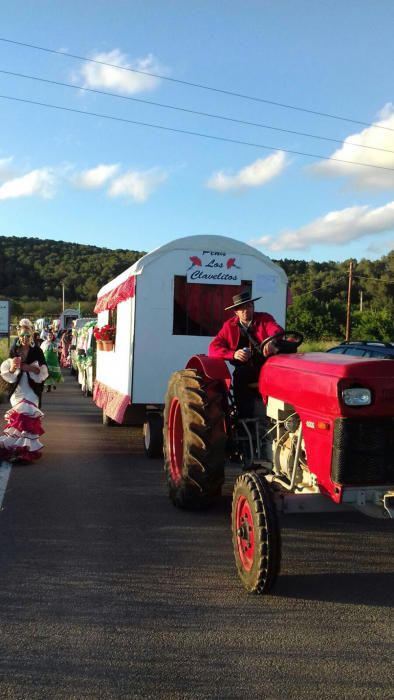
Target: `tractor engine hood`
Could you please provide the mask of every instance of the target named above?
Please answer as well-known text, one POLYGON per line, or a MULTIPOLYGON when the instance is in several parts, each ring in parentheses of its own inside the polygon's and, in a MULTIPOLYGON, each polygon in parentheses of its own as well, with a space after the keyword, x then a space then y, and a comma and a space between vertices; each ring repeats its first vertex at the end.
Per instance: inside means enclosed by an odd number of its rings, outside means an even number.
POLYGON ((349 417, 362 415, 367 416, 394 416, 394 361, 389 359, 366 359, 353 356, 339 355, 321 352, 271 356, 263 365, 259 380, 259 390, 266 403, 268 397, 273 397, 293 406, 299 412, 315 410, 333 418, 339 416, 349 417), (346 406, 342 399, 342 390, 352 387, 365 387, 371 391, 371 404, 367 406, 346 406))

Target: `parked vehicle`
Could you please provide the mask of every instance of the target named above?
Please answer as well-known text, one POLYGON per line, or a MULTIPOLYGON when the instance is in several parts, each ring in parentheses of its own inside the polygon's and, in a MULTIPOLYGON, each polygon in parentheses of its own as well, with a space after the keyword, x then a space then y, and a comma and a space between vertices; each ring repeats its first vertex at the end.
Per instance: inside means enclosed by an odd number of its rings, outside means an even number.
POLYGON ((385 358, 388 359, 394 359, 394 344, 380 341, 342 341, 340 345, 330 348, 327 352, 338 354, 344 354, 364 357, 368 357, 381 359, 385 358))
POLYGON ((248 245, 234 239, 220 236, 193 236, 173 241, 144 256, 120 275, 100 289, 95 310, 98 315, 98 328, 108 340, 97 353, 97 372, 93 399, 103 411, 103 421, 107 424, 113 422, 143 425, 145 451, 149 457, 162 455, 162 413, 168 377, 177 367, 182 366, 193 352, 205 353, 209 343, 230 313, 223 310, 232 303, 232 296, 242 287, 251 287, 255 296, 263 295, 263 300, 256 302, 256 309, 269 311, 283 327, 285 322, 287 289, 287 278, 283 270, 260 252, 248 245))
POLYGON ((279 573, 281 554, 281 542, 277 513, 323 511, 348 504, 371 515, 394 517, 394 364, 387 361, 334 353, 293 353, 303 339, 300 334, 289 333, 266 339, 261 346, 274 339, 279 353, 268 358, 261 368, 254 414, 247 418, 239 418, 233 395, 230 375, 225 361, 199 354, 190 358, 184 369, 173 373, 169 381, 164 410, 164 442, 165 468, 170 498, 175 505, 185 509, 206 508, 221 494, 226 460, 239 457, 243 471, 234 484, 232 504, 232 540, 237 571, 246 591, 265 594, 271 590, 279 573))

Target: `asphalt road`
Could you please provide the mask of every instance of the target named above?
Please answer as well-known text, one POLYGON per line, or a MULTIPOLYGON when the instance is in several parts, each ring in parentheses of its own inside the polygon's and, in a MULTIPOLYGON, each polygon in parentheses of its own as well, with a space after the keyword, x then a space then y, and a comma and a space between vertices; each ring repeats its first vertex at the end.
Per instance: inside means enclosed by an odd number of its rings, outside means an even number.
POLYGON ((283 520, 283 571, 273 594, 261 597, 246 594, 238 581, 233 561, 230 527, 231 484, 235 474, 230 472, 221 504, 209 513, 189 513, 176 510, 168 499, 160 460, 147 460, 142 451, 139 429, 101 426, 101 412, 81 393, 75 380, 67 375, 65 384, 53 393, 44 395, 45 455, 37 465, 12 467, 0 515, 0 697, 10 699, 80 699, 134 698, 162 700, 243 699, 393 699, 394 522, 370 519, 357 513, 286 516, 283 520))

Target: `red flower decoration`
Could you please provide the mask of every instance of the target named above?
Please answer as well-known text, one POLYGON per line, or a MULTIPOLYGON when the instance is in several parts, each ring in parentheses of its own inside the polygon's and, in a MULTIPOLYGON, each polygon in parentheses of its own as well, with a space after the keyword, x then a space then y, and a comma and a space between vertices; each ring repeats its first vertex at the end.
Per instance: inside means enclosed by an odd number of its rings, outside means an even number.
POLYGON ((116 327, 108 324, 101 327, 102 328, 95 327, 93 332, 96 340, 107 341, 114 341, 116 333, 116 327))
POLYGON ((202 262, 200 258, 197 256, 190 256, 189 258, 192 263, 192 265, 187 269, 189 270, 193 268, 194 266, 198 266, 200 267, 202 266, 202 262))

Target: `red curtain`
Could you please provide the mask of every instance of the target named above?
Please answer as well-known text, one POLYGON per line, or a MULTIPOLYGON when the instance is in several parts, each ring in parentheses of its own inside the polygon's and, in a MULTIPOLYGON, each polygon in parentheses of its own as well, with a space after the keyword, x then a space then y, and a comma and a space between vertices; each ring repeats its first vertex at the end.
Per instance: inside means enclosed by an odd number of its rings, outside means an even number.
POLYGON ((175 276, 174 285, 174 306, 173 333, 177 335, 196 335, 211 336, 216 335, 225 320, 233 315, 233 311, 225 311, 225 307, 231 305, 233 296, 249 286, 251 286, 251 282, 244 281, 239 285, 217 285, 194 283, 188 284, 186 278, 182 276, 175 276))

